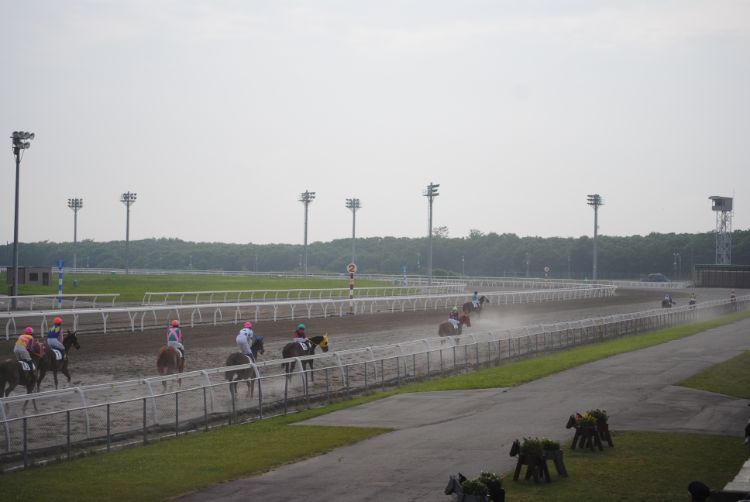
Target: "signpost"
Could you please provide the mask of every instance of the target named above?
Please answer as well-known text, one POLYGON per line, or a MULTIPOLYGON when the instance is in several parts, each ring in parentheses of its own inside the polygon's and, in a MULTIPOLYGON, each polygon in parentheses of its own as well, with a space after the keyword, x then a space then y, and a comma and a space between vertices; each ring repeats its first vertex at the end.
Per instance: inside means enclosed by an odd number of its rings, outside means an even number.
POLYGON ((62 303, 63 281, 63 274, 64 260, 57 259, 56 265, 58 270, 58 308, 62 308, 62 303))
POLYGON ((354 312, 353 305, 354 277, 354 275, 357 271, 357 265, 353 262, 347 265, 347 271, 349 274, 349 315, 353 315, 354 312))

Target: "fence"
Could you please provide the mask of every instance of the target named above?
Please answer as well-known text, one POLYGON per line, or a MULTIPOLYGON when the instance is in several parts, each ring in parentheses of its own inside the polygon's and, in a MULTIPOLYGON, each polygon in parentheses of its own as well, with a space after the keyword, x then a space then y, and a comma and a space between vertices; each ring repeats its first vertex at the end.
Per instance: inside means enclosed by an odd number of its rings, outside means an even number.
MULTIPOLYGON (((279 301, 344 298, 348 298, 350 292, 349 288, 329 288, 325 289, 256 290, 199 291, 179 292, 145 292, 142 305, 194 304, 210 303, 279 301)), ((354 289, 355 298, 368 297, 376 297, 397 296, 421 294, 457 294, 466 291, 463 283, 450 283, 441 285, 425 286, 409 286, 363 287, 354 289)))
MULTIPOLYGON (((236 323, 243 319, 271 321, 304 319, 348 315, 350 307, 353 314, 372 314, 380 312, 399 312, 442 309, 468 301, 469 297, 466 293, 452 293, 454 294, 398 296, 347 299, 336 298, 287 301, 223 303, 181 305, 126 306, 103 309, 77 309, 28 312, 20 311, 0 312, 0 322, 5 322, 5 336, 7 341, 19 325, 33 325, 38 323, 41 332, 46 331, 50 319, 60 315, 73 329, 106 333, 111 328, 130 331, 143 330, 148 327, 164 327, 172 319, 177 319, 184 323, 189 320, 190 327, 200 324, 236 323)), ((579 285, 573 288, 484 293, 493 303, 506 304, 537 303, 551 301, 564 301, 585 298, 597 298, 614 295, 615 286, 579 285)))
POLYGON ((4 443, 0 464, 27 466, 44 458, 69 458, 79 451, 110 448, 115 444, 146 443, 166 435, 176 436, 191 431, 276 415, 364 392, 379 390, 430 377, 468 371, 516 358, 680 324, 748 308, 750 299, 749 295, 733 302, 715 301, 677 308, 654 310, 553 324, 546 324, 473 335, 422 339, 391 345, 352 349, 299 358, 252 363, 242 366, 217 368, 163 377, 150 378, 0 398, 0 421, 4 443), (231 392, 224 373, 237 369, 250 371, 251 379, 240 382, 238 392, 231 392), (281 365, 293 362, 296 366, 289 378, 281 365), (31 400, 40 408, 32 413, 26 413, 31 400), (318 365, 303 370, 303 359, 318 365), (254 393, 248 392, 252 381, 254 393))
POLYGON ((42 305, 47 305, 51 309, 74 309, 82 303, 92 308, 97 308, 97 301, 101 300, 100 305, 104 302, 113 307, 120 294, 63 294, 61 295, 53 294, 51 295, 34 295, 8 296, 2 297, 3 302, 7 300, 6 311, 10 312, 12 303, 12 300, 16 299, 16 310, 24 310, 33 311, 35 302, 38 308, 42 305))

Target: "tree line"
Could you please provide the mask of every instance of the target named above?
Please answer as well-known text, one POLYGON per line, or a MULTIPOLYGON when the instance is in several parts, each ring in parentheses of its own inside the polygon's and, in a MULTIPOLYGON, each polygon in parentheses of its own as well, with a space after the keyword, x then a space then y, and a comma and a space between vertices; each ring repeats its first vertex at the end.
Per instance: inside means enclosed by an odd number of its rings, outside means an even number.
MULTIPOLYGON (((450 238, 446 228, 437 228, 432 241, 433 255, 433 271, 434 275, 522 276, 583 279, 592 277, 593 239, 589 237, 565 238, 518 237, 514 234, 483 233, 473 229, 467 237, 450 238)), ((214 242, 189 242, 171 237, 130 241, 130 268, 221 270, 272 272, 302 272, 304 246, 288 244, 233 244, 214 242)), ((689 278, 693 264, 709 264, 715 262, 715 235, 711 232, 695 234, 651 234, 644 236, 598 236, 598 277, 602 279, 636 279, 649 273, 660 272, 671 278, 689 278)), ((356 262, 360 273, 385 274, 427 274, 429 243, 428 238, 369 237, 356 240, 356 262)), ((19 265, 53 266, 59 258, 64 260, 67 267, 72 266, 75 251, 79 268, 125 268, 125 241, 100 242, 85 240, 75 245, 71 242, 58 243, 46 241, 19 244, 19 265)), ((308 245, 308 272, 343 273, 351 258, 351 239, 339 239, 328 242, 315 242, 308 245)), ((750 230, 739 230, 732 233, 732 263, 750 264, 750 230)), ((0 262, 11 265, 12 243, 0 247, 0 262)))

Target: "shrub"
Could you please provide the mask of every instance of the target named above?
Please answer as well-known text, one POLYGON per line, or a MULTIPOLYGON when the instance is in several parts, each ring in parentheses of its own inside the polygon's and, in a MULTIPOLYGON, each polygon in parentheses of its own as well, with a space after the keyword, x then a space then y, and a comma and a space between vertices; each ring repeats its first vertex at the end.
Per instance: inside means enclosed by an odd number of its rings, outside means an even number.
POLYGON ((550 439, 546 438, 542 438, 542 449, 548 451, 553 451, 560 450, 560 443, 557 441, 550 439))
POLYGON ((596 419, 597 423, 603 425, 608 423, 608 416, 606 410, 595 409, 593 410, 589 410, 587 413, 591 415, 596 419))
POLYGON ((528 456, 541 456, 543 452, 542 444, 542 440, 538 438, 524 438, 520 450, 520 454, 528 456))

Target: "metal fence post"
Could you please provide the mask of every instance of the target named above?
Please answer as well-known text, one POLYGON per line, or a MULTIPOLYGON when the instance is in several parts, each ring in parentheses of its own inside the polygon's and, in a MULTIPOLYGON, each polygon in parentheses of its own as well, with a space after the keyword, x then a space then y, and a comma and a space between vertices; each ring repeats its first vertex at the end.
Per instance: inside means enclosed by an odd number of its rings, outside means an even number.
POLYGON ((71 456, 71 434, 70 427, 71 429, 70 416, 70 410, 66 410, 66 448, 67 459, 70 460, 71 456))
POLYGON ((330 404, 331 400, 330 399, 330 386, 329 369, 327 366, 325 369, 326 389, 326 400, 327 404, 330 404))
POLYGON ((110 403, 107 403, 106 408, 106 428, 107 442, 107 446, 106 451, 109 452, 111 447, 111 424, 110 403))
POLYGON ((147 424, 146 405, 146 398, 144 398, 143 401, 143 443, 146 444, 147 442, 147 424))
POLYGON ((25 415, 22 420, 23 438, 23 462, 24 468, 28 467, 28 435, 27 418, 25 415))
POLYGON ((381 391, 384 391, 384 359, 382 359, 380 360, 381 366, 381 372, 380 370, 381 378, 381 391))
POLYGON ((203 387, 203 391, 204 411, 204 421, 205 425, 204 428, 205 432, 207 432, 209 427, 208 421, 207 402, 207 391, 206 387, 203 387))
POLYGON ((285 378, 284 393, 284 415, 286 415, 288 411, 288 386, 289 378, 288 374, 285 378))
POLYGON ((179 392, 175 392, 175 435, 179 437, 179 392))
POLYGON ((364 364, 364 377, 365 393, 369 392, 368 391, 368 376, 367 361, 365 361, 364 364))
POLYGON ((400 360, 399 356, 396 356, 397 374, 397 386, 400 386, 400 360))

